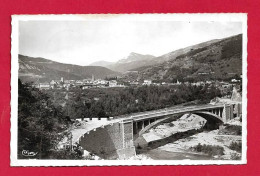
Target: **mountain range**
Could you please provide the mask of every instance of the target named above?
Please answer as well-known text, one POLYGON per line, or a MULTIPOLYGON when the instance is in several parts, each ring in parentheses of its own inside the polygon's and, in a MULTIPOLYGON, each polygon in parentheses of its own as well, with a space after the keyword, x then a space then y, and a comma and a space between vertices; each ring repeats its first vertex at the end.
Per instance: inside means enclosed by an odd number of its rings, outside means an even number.
POLYGON ((155 80, 176 81, 176 79, 182 80, 184 78, 188 81, 210 80, 215 79, 229 79, 233 77, 239 77, 242 73, 242 34, 222 39, 213 40, 185 48, 174 51, 158 57, 152 59, 153 65, 144 66, 131 70, 136 72, 132 73, 128 73, 124 74, 122 78, 125 80, 135 80, 150 79, 155 80))
POLYGON ((103 61, 92 62, 94 63, 89 64, 89 66, 99 66, 106 67, 110 65, 114 64, 114 62, 112 62, 101 60, 103 61))
POLYGON ((116 62, 99 61, 93 63, 88 66, 82 66, 69 64, 65 64, 42 58, 35 58, 27 56, 19 55, 19 76, 22 80, 29 81, 33 81, 37 80, 41 81, 49 81, 53 79, 60 79, 62 76, 65 79, 80 79, 91 78, 92 74, 97 78, 103 78, 113 76, 118 76, 125 81, 149 79, 163 81, 174 81, 183 79, 192 81, 197 80, 220 79, 228 79, 242 74, 242 34, 222 39, 216 39, 170 52, 161 56, 157 57, 150 55, 145 55, 132 52, 126 57, 116 62))
POLYGON ((132 52, 126 57, 121 59, 116 62, 98 61, 90 64, 90 66, 102 66, 110 69, 117 72, 121 72, 123 73, 136 68, 144 66, 152 65, 154 63, 149 61, 151 61, 156 56, 149 55, 145 55, 132 52))
POLYGON ((73 80, 80 80, 93 77, 92 76, 92 75, 96 78, 104 78, 108 76, 116 76, 120 74, 116 72, 104 67, 98 66, 82 66, 70 64, 65 64, 57 62, 43 58, 37 57, 37 58, 21 55, 18 56, 19 60, 19 78, 23 81, 27 81, 25 82, 31 81, 48 82, 52 80, 56 80, 61 79, 62 76, 64 79, 73 80))

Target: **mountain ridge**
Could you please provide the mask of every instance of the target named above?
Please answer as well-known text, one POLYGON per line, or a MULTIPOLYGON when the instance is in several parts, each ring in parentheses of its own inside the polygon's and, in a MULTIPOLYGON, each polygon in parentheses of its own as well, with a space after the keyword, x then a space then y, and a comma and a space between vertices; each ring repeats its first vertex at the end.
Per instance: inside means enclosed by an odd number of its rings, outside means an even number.
POLYGON ((125 72, 132 69, 142 66, 149 65, 151 59, 155 58, 155 56, 149 55, 147 54, 145 55, 133 52, 131 52, 127 57, 119 60, 115 63, 107 66, 107 68, 108 68, 115 71, 120 72, 125 72))
POLYGON ((62 77, 66 79, 82 79, 91 78, 93 74, 96 78, 104 78, 108 76, 113 76, 118 75, 118 73, 101 66, 82 66, 70 64, 65 64, 47 59, 39 57, 32 57, 21 55, 18 56, 19 60, 19 76, 22 80, 27 81, 33 81, 37 80, 44 81, 48 81, 62 77))
POLYGON ((177 80, 182 80, 195 81, 213 79, 227 79, 242 74, 242 34, 233 36, 222 39, 215 39, 180 49, 173 51, 157 57, 150 55, 145 55, 132 52, 126 57, 113 64, 110 64, 105 67, 99 66, 82 66, 70 64, 65 64, 39 57, 32 57, 19 55, 19 61, 20 65, 19 72, 19 77, 26 78, 35 77, 42 80, 55 78, 64 75, 69 78, 78 79, 91 78, 92 74, 97 78, 101 78, 119 76, 127 81, 136 80, 152 79, 152 80, 173 82, 177 80), (55 76, 56 73, 59 76, 55 76))
POLYGON ((87 66, 99 66, 106 67, 112 64, 114 64, 114 62, 104 61, 106 60, 99 60, 101 61, 97 61, 90 64, 87 66))
POLYGON ((242 34, 233 36, 222 39, 216 39, 205 42, 191 46, 181 49, 173 51, 153 59, 154 60, 154 64, 150 66, 144 66, 133 69, 130 71, 137 71, 139 74, 127 73, 122 76, 123 79, 128 80, 145 80, 143 79, 161 80, 173 82, 178 79, 182 81, 184 77, 188 81, 196 81, 214 79, 228 79, 235 76, 242 74, 242 34))

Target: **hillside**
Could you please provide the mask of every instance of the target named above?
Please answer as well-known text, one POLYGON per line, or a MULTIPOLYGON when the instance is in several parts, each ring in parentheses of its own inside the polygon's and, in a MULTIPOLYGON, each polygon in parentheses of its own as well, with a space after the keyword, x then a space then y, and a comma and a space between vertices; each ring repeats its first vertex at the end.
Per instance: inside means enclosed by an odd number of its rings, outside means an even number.
POLYGON ((119 74, 115 72, 104 67, 96 66, 81 66, 69 64, 65 64, 57 62, 42 58, 36 58, 20 55, 19 56, 19 78, 20 78, 24 81, 35 81, 39 80, 41 82, 50 81, 53 79, 59 79, 62 77, 65 79, 82 79, 91 78, 93 73, 96 79, 97 78, 104 78, 107 76, 114 76, 119 74))
POLYGON ((183 49, 177 50, 172 52, 153 59, 152 60, 157 62, 157 64, 150 66, 142 66, 131 71, 138 71, 138 74, 124 74, 123 78, 127 80, 137 80, 148 79, 164 81, 170 81, 175 82, 178 78, 178 80, 182 80, 197 81, 201 80, 224 79, 228 79, 242 74, 242 35, 238 35, 223 39, 213 40, 189 47, 183 49))

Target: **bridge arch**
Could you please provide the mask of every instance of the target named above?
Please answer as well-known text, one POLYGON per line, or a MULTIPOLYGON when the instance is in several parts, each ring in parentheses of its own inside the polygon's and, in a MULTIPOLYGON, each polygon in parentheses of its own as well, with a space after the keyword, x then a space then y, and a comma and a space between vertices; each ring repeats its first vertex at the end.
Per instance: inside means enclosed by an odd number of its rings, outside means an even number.
POLYGON ((199 116, 200 116, 208 121, 213 121, 217 123, 224 123, 223 119, 219 116, 210 112, 204 111, 199 111, 197 112, 193 112, 191 113, 199 116))
MULTIPOLYGON (((204 111, 196 111, 194 112, 190 112, 190 114, 194 114, 199 116, 207 120, 206 125, 205 123, 206 128, 210 128, 214 129, 218 127, 222 124, 224 123, 223 119, 219 116, 210 112, 204 111)), ((188 114, 187 112, 182 114, 181 115, 168 117, 157 120, 145 127, 137 134, 140 136, 152 128, 153 128, 171 119, 173 120, 179 118, 183 115, 188 114)))
POLYGON ((192 114, 198 115, 199 116, 207 120, 206 124, 205 124, 204 128, 214 130, 212 129, 216 129, 225 122, 224 121, 220 116, 219 116, 210 112, 202 111, 198 111, 200 112, 193 112, 192 114))

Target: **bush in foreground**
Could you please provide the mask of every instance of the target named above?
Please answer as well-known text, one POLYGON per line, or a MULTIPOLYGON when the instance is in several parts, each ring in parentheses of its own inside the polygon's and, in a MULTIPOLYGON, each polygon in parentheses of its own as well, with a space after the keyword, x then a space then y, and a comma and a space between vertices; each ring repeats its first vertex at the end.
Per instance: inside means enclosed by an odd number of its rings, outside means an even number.
POLYGON ((233 150, 237 151, 237 152, 241 153, 242 149, 242 143, 240 142, 232 142, 229 146, 230 149, 233 150))
POLYGON ((240 155, 236 153, 232 153, 231 156, 231 160, 241 160, 241 155, 240 155))
POLYGON ((224 129, 219 130, 219 134, 232 135, 242 135, 242 128, 241 126, 233 125, 226 125, 224 129))
POLYGON ((202 145, 199 142, 199 144, 193 147, 191 147, 192 150, 198 152, 202 152, 207 154, 211 156, 219 155, 223 155, 224 153, 224 148, 220 146, 204 145, 206 144, 202 145))

